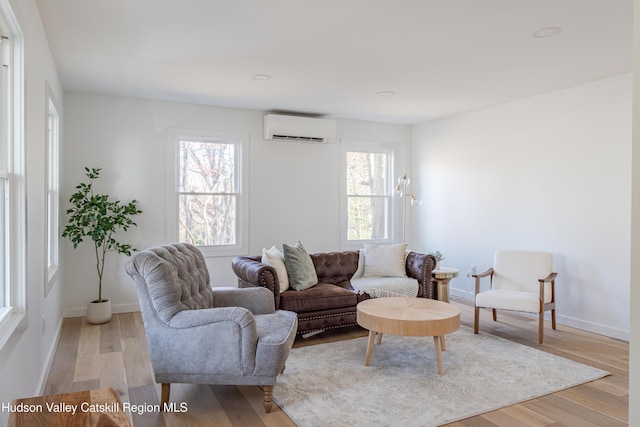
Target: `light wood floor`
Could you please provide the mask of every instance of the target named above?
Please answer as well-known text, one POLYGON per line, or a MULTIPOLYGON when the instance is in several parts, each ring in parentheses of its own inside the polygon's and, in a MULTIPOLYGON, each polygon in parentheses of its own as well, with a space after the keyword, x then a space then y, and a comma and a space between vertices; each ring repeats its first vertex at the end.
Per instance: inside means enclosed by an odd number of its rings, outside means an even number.
MULTIPOLYGON (((156 412, 145 412, 145 405, 158 404, 160 389, 154 382, 140 313, 116 314, 109 323, 101 325, 89 325, 84 318, 69 318, 65 320, 46 386, 45 394, 61 393, 95 388, 112 387, 119 393, 121 400, 141 405, 139 413, 130 413, 134 426, 226 426, 245 427, 260 426, 287 427, 296 425, 275 405, 271 414, 265 414, 262 407, 263 394, 259 387, 243 386, 189 385, 174 384, 171 388, 171 401, 188 403, 188 413, 160 414, 156 412)), ((559 325, 555 332, 549 326, 545 328, 545 345, 537 345, 537 321, 512 313, 498 313, 498 322, 492 322, 489 311, 482 311, 481 329, 510 340, 609 371, 611 375, 602 379, 519 404, 447 425, 448 427, 581 426, 626 426, 628 418, 628 343, 559 325)), ((368 335, 365 330, 354 327, 323 333, 307 339, 297 338, 294 347, 313 345, 368 335)), ((460 307, 462 324, 472 326, 473 310, 467 301, 454 299, 453 303, 460 307)))

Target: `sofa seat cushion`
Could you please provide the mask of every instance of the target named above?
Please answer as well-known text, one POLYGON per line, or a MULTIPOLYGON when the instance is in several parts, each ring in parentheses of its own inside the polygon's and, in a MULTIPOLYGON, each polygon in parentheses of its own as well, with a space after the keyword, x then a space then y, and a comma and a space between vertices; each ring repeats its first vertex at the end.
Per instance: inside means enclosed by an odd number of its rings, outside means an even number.
POLYGON ((326 283, 319 283, 311 288, 303 291, 288 290, 280 294, 280 308, 284 310, 288 310, 300 313, 305 312, 344 307, 355 306, 358 301, 357 294, 354 292, 341 287, 326 283))
POLYGON ((355 291, 367 293, 372 297, 403 296, 417 297, 419 289, 419 284, 416 279, 405 277, 377 277, 375 278, 369 278, 351 279, 351 285, 355 291))

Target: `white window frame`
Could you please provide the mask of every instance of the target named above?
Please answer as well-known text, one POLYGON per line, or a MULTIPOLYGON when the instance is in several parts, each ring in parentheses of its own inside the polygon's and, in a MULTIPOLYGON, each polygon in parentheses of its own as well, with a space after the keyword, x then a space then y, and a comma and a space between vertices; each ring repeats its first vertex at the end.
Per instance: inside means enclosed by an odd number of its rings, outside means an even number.
POLYGON ((248 183, 249 179, 248 154, 250 138, 249 133, 205 130, 169 128, 167 132, 168 151, 167 160, 167 183, 168 193, 167 236, 170 241, 178 241, 179 236, 178 213, 179 206, 178 201, 180 192, 179 185, 179 155, 178 151, 180 141, 187 140, 233 143, 236 147, 236 178, 237 188, 236 225, 236 243, 232 245, 198 246, 205 257, 217 257, 243 255, 248 254, 249 240, 249 211, 248 207, 249 191, 248 183))
POLYGON ((7 206, 5 213, 8 219, 4 224, 6 251, 5 263, 6 271, 5 305, 0 308, 0 350, 2 350, 18 328, 26 327, 26 211, 25 154, 24 131, 24 109, 23 37, 17 21, 7 0, 0 0, 0 31, 4 37, 2 43, 9 60, 5 64, 6 56, 0 65, 3 75, 2 79, 8 98, 3 100, 2 114, 3 118, 0 146, 6 163, 0 166, 2 177, 7 180, 6 190, 7 206))
POLYGON ((395 198, 393 180, 395 167, 395 159, 397 155, 397 149, 396 144, 377 142, 343 140, 341 148, 341 172, 340 193, 341 197, 340 210, 340 231, 341 245, 344 250, 361 248, 364 243, 376 243, 385 244, 394 242, 396 234, 395 220, 397 205, 395 198), (388 194, 384 197, 388 198, 388 214, 386 220, 386 225, 388 232, 386 238, 376 239, 348 240, 348 200, 349 196, 347 193, 347 152, 359 152, 387 154, 388 168, 387 184, 388 194))
POLYGON ((59 106, 47 81, 46 111, 45 125, 46 135, 46 162, 45 166, 46 180, 46 222, 45 227, 46 233, 45 258, 46 262, 45 271, 45 297, 56 282, 59 268, 59 246, 60 224, 59 220, 60 204, 60 183, 59 176, 60 168, 59 157, 61 116, 59 106))

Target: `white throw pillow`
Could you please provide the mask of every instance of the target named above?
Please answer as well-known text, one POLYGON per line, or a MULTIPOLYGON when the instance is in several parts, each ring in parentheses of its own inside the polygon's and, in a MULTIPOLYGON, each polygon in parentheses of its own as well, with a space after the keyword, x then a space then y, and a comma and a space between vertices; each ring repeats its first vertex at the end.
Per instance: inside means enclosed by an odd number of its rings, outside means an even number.
POLYGON ((360 249, 359 252, 359 256, 357 269, 353 276, 352 275, 352 279, 359 279, 363 277, 364 273, 364 249, 360 249))
POLYGON ((274 268, 278 277, 279 285, 279 290, 281 293, 289 289, 289 282, 287 270, 284 261, 284 256, 282 252, 277 247, 273 246, 272 248, 268 249, 263 248, 262 257, 261 262, 274 268))
POLYGON ((375 244, 364 244, 364 272, 363 277, 406 277, 406 269, 405 265, 406 261, 405 255, 407 244, 393 244, 389 245, 375 244))

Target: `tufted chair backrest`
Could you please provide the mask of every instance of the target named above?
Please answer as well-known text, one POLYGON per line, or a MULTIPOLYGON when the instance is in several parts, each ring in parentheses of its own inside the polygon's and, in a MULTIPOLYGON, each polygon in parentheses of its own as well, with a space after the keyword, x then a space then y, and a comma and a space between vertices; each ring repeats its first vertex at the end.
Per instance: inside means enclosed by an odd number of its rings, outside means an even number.
POLYGON ((343 252, 334 252, 314 254, 309 254, 312 260, 318 277, 318 282, 328 283, 341 286, 350 286, 349 281, 356 271, 358 266, 359 251, 347 251, 343 252))
POLYGON ((210 284, 208 270, 203 255, 196 246, 184 243, 173 244, 150 248, 134 254, 127 263, 126 270, 134 279, 137 286, 143 286, 138 291, 148 296, 151 306, 163 322, 168 323, 179 311, 210 308, 214 307, 213 294, 210 284))

